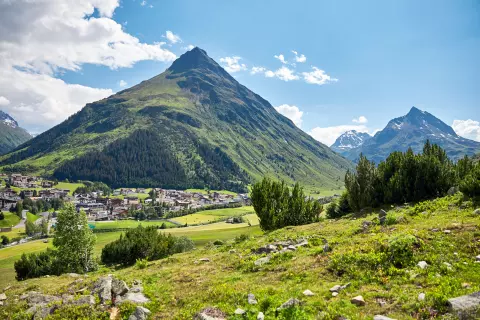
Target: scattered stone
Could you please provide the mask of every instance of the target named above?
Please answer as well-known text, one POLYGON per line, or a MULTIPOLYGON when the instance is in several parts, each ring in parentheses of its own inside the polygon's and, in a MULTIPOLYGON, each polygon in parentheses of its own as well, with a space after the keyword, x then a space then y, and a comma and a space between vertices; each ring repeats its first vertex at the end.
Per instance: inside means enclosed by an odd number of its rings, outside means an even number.
POLYGON ((377 299, 377 302, 379 306, 383 308, 384 307, 388 304, 387 303, 384 299, 377 299))
POLYGON ((341 290, 343 290, 347 288, 351 285, 350 281, 349 283, 345 283, 347 284, 341 286, 340 289, 341 290))
POLYGON ((425 299, 425 293, 420 293, 418 296, 418 301, 424 301, 425 299))
POLYGON ((81 296, 79 299, 71 301, 71 304, 78 305, 86 305, 84 304, 91 305, 95 305, 95 297, 91 295, 87 295, 89 296, 81 296))
POLYGON ((136 304, 142 304, 146 303, 150 301, 143 293, 139 292, 133 293, 135 292, 128 292, 123 296, 119 296, 115 301, 116 304, 120 304, 126 301, 129 301, 136 304))
POLYGON ((447 268, 448 270, 452 270, 452 265, 451 264, 447 262, 443 262, 443 263, 447 268))
POLYGON ((133 282, 133 285, 137 286, 142 284, 142 281, 137 279, 136 278, 133 282))
POLYGON ((293 245, 291 245, 286 248, 291 251, 295 251, 297 248, 293 245))
POLYGON ((453 186, 455 187, 450 187, 448 191, 447 190, 447 195, 451 196, 458 192, 459 191, 459 187, 457 186, 453 186))
POLYGON ((332 296, 334 297, 338 296, 339 293, 337 292, 332 292, 332 296))
POLYGON ((227 316, 226 315, 226 314, 219 309, 214 307, 207 307, 200 312, 194 315, 193 319, 196 320, 225 320, 227 316))
POLYGON ((5 293, 1 293, 0 296, 0 301, 3 301, 7 299, 7 298, 5 293))
POLYGON ((303 295, 308 296, 314 296, 315 294, 311 291, 307 289, 307 291, 306 289, 303 293, 303 295))
POLYGON ((375 315, 373 319, 376 320, 396 320, 392 318, 391 318, 381 315, 375 315))
POLYGON ((433 232, 437 232, 440 230, 438 228, 434 228, 430 230, 433 232))
POLYGON ((146 320, 148 316, 151 312, 148 309, 141 306, 137 306, 134 312, 128 319, 129 320, 146 320))
POLYGON ((228 251, 230 252, 228 253, 232 254, 236 253, 236 250, 234 249, 232 249, 228 251))
POLYGON ((474 209, 473 214, 480 215, 480 208, 479 208, 475 210, 474 209))
POLYGON ((121 296, 125 294, 129 291, 129 289, 125 282, 125 281, 114 278, 112 280, 111 288, 112 294, 114 294, 116 296, 121 296))
POLYGON ((476 257, 476 261, 480 261, 480 255, 477 255, 476 257))
POLYGON ((80 274, 74 273, 68 273, 68 276, 73 278, 77 278, 81 276, 80 274))
POLYGON ((386 220, 387 212, 385 210, 381 209, 378 216, 379 216, 379 221, 381 225, 385 224, 386 220))
POLYGON ((257 316, 257 320, 264 320, 265 316, 264 316, 263 312, 259 312, 257 316))
POLYGON ((356 305, 359 306, 364 306, 365 304, 365 302, 362 296, 360 295, 358 296, 357 296, 351 299, 351 303, 356 305))
POLYGON ((250 293, 249 295, 248 293, 248 303, 252 305, 256 304, 258 303, 255 297, 255 295, 250 293))
POLYGON ((365 232, 369 229, 372 224, 372 222, 370 221, 364 221, 363 220, 362 225, 363 232, 365 232))
POLYGON ((247 312, 246 311, 240 308, 237 308, 234 313, 237 315, 243 315, 247 312))
POLYGON ((27 302, 27 303, 30 307, 35 306, 41 306, 46 305, 52 302, 61 300, 60 299, 60 298, 55 296, 49 295, 45 295, 40 293, 34 292, 30 292, 26 298, 27 302))
POLYGON ((302 240, 300 243, 296 244, 296 247, 304 247, 309 245, 307 244, 309 244, 307 240, 302 240))
POLYGON ((421 261, 419 262, 418 262, 417 266, 421 268, 422 269, 424 269, 428 267, 428 265, 426 261, 421 261))
POLYGON ((27 310, 26 312, 33 315, 33 320, 39 320, 44 319, 55 311, 58 307, 59 306, 57 306, 36 305, 27 310))
POLYGON ((108 301, 112 299, 112 277, 110 276, 105 276, 107 277, 102 277, 97 280, 94 285, 93 288, 92 292, 98 294, 101 303, 103 304, 108 301))
POLYGON ((462 283, 462 288, 466 289, 471 287, 472 286, 468 283, 462 283))
POLYGON ((461 319, 473 319, 473 317, 468 317, 469 315, 473 316, 473 313, 477 311, 480 306, 480 291, 471 294, 449 299, 447 303, 451 311, 459 315, 461 319))
POLYGON ((210 259, 208 258, 202 258, 198 260, 201 262, 210 262, 210 259))
POLYGON ((340 285, 336 285, 329 289, 330 292, 339 292, 342 288, 342 286, 340 285))
POLYGON ((290 299, 284 303, 279 307, 276 309, 279 310, 290 308, 295 306, 299 306, 303 303, 301 301, 295 298, 292 298, 290 299))
POLYGON ((269 263, 271 258, 269 256, 265 256, 267 257, 263 257, 258 259, 253 263, 257 266, 261 266, 265 264, 269 263))
POLYGON ((450 234, 451 232, 451 230, 447 229, 443 231, 445 234, 450 234))

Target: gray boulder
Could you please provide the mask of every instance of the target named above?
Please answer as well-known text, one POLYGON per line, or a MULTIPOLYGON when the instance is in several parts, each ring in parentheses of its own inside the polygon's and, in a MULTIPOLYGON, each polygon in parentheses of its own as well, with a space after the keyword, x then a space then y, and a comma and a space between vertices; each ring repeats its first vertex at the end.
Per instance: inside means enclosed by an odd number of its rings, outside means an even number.
POLYGON ((207 307, 198 313, 194 315, 193 319, 196 320, 225 320, 227 316, 226 315, 226 314, 219 309, 214 307, 207 307))
POLYGON ((248 303, 252 305, 254 305, 258 303, 255 297, 255 295, 250 293, 249 295, 248 293, 248 303))
POLYGON ((276 309, 279 310, 285 309, 289 308, 302 305, 302 302, 299 300, 295 298, 292 298, 290 299, 284 303, 279 307, 276 309))
POLYGON ((257 320, 264 320, 265 316, 264 316, 263 312, 259 312, 257 316, 257 320))
POLYGON ((129 320, 146 320, 151 313, 148 309, 141 306, 137 306, 134 312, 128 319, 129 320))
POLYGON ((477 215, 480 215, 480 208, 479 208, 475 210, 472 212, 477 215))
POLYGON ((92 292, 98 294, 100 301, 102 304, 112 299, 112 277, 110 276, 105 276, 107 277, 103 277, 99 278, 94 284, 93 287, 92 292))
POLYGON ((58 297, 50 295, 45 295, 40 293, 34 292, 30 292, 26 298, 28 306, 32 307, 33 306, 43 306, 55 301, 59 301, 61 299, 58 297))
POLYGON ((462 319, 474 319, 474 317, 479 315, 480 309, 480 291, 471 294, 449 299, 448 300, 448 304, 450 311, 456 314, 462 319))
POLYGON ((118 296, 115 301, 115 304, 120 304, 124 302, 129 301, 136 304, 143 304, 151 301, 141 292, 133 293, 135 292, 129 292, 122 296, 118 296))
POLYGON ((386 220, 387 212, 385 210, 381 209, 379 213, 379 221, 381 225, 385 224, 386 220))
POLYGON ((242 316, 246 314, 246 311, 240 308, 237 308, 234 313, 237 315, 242 315, 242 316))
POLYGON ((361 295, 357 296, 351 299, 351 303, 356 305, 359 306, 364 306, 366 304, 365 301, 361 295))
POLYGON ((265 256, 267 257, 263 257, 258 259, 253 263, 257 266, 261 266, 270 262, 270 258, 269 256, 265 256))
POLYGON ((7 297, 5 293, 1 293, 0 296, 0 301, 3 301, 7 299, 7 297))
POLYGON ((112 294, 114 294, 116 296, 120 296, 126 294, 129 290, 129 289, 125 282, 121 280, 114 278, 112 280, 111 288, 112 294))
POLYGON ((79 299, 71 301, 71 304, 78 305, 95 305, 96 301, 95 302, 95 297, 91 295, 86 295, 88 296, 81 296, 79 299))

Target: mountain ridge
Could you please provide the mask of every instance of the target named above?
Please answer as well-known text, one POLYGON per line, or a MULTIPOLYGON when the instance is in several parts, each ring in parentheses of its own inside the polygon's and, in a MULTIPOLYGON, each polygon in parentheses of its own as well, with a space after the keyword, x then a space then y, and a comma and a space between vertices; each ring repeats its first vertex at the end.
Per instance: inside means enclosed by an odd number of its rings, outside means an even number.
POLYGON ((7 153, 20 145, 24 143, 32 138, 31 134, 24 129, 19 126, 17 121, 7 113, 0 110, 0 155, 7 153))
POLYGON ((351 150, 356 148, 363 144, 366 141, 372 137, 367 133, 363 132, 359 132, 355 130, 349 130, 339 136, 336 140, 330 147, 332 150, 344 156, 348 154, 351 150))
POLYGON ((60 124, 35 138, 31 142, 9 154, 0 158, 0 165, 5 170, 15 170, 19 169, 64 179, 107 180, 113 186, 160 186, 163 179, 170 181, 177 174, 179 184, 168 186, 180 188, 195 187, 230 188, 239 185, 243 186, 264 175, 284 179, 288 182, 298 181, 317 188, 336 189, 340 187, 345 171, 353 166, 350 162, 338 156, 327 147, 296 127, 291 120, 279 114, 269 102, 239 83, 201 49, 195 48, 180 57, 164 72, 107 98, 86 105, 83 109, 60 124), (156 153, 161 154, 165 162, 161 162, 156 153), (148 141, 142 141, 141 137, 148 137, 148 141))

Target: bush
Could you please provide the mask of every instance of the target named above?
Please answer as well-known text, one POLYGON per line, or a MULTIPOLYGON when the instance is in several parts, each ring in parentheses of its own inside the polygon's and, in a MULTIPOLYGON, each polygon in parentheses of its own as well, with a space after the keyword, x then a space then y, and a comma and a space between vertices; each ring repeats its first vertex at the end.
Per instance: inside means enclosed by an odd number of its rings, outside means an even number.
POLYGON ((234 239, 234 242, 238 244, 239 243, 246 241, 250 239, 250 236, 246 234, 242 234, 238 236, 237 235, 234 239))
POLYGON ((217 246, 221 246, 225 243, 223 241, 219 240, 215 240, 214 242, 213 240, 213 245, 217 246))
POLYGON ((420 247, 421 243, 415 236, 408 234, 403 234, 389 240, 387 249, 386 251, 388 259, 395 267, 399 268, 403 268, 410 265, 413 261, 414 251, 416 248, 420 247))
POLYGON ((165 235, 158 232, 156 227, 152 226, 145 228, 141 225, 136 228, 128 230, 125 234, 122 234, 119 239, 106 245, 102 250, 101 259, 104 264, 110 264, 133 265, 138 259, 145 259, 149 261, 164 258, 172 254, 182 252, 193 249, 193 242, 185 237, 179 238, 175 238, 169 234, 165 235))
POLYGON ((336 201, 332 202, 328 207, 326 213, 327 218, 331 219, 335 219, 340 218, 348 214, 352 211, 348 201, 348 193, 344 192, 340 198, 336 201))
POLYGON ((474 169, 462 180, 459 187, 460 187, 460 191, 466 195, 472 197, 480 197, 480 162, 476 164, 474 169))
POLYGON ((10 241, 8 237, 4 235, 1 236, 1 241, 2 245, 6 245, 10 243, 10 241))
POLYGON ((56 275, 60 274, 60 270, 55 250, 47 249, 46 251, 38 253, 24 254, 22 255, 20 260, 19 260, 14 263, 14 267, 16 272, 16 280, 24 280, 29 278, 33 278, 40 277, 46 275, 56 275))
POLYGON ((0 212, 0 221, 5 219, 4 213, 2 212, 0 212))
POLYGON ((145 259, 137 259, 135 263, 135 266, 139 269, 145 269, 148 265, 148 261, 145 259))

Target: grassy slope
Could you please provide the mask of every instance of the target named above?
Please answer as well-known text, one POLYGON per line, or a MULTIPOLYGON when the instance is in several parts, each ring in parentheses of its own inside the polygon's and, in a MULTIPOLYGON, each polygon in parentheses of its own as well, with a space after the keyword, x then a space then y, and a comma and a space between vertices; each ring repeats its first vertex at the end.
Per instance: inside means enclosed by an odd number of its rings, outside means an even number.
MULTIPOLYGON (((0 220, 0 228, 11 227, 16 225, 19 223, 20 219, 15 213, 5 212, 3 212, 4 216, 4 220, 0 220)), ((3 234, 1 233, 0 233, 1 236, 3 234)))
POLYGON ((210 210, 201 211, 197 213, 170 219, 183 224, 187 223, 192 224, 206 223, 214 221, 226 220, 228 217, 239 216, 244 215, 250 213, 254 213, 253 206, 243 206, 245 207, 234 208, 230 208, 210 210))
MULTIPOLYGON (((426 213, 410 217, 408 209, 391 210, 389 214, 402 222, 388 227, 374 226, 365 234, 360 231, 363 220, 373 220, 376 215, 325 222, 298 227, 282 229, 240 244, 230 244, 217 248, 208 247, 162 260, 150 263, 148 268, 141 271, 133 267, 115 271, 116 275, 130 283, 133 279, 141 278, 145 286, 145 292, 154 301, 147 305, 158 318, 191 319, 193 314, 204 307, 214 305, 231 315, 238 306, 246 310, 253 320, 258 310, 263 309, 267 319, 274 319, 275 308, 293 296, 305 302, 302 308, 306 318, 313 318, 321 311, 325 312, 327 320, 342 315, 350 319, 370 319, 375 314, 385 314, 396 319, 408 319, 433 309, 442 310, 447 298, 480 291, 480 264, 473 263, 476 255, 480 253, 480 228, 478 216, 472 214, 473 208, 463 209, 449 206, 450 199, 425 208, 426 213), (353 273, 336 274, 328 270, 332 260, 354 256, 350 266, 376 256, 381 245, 401 234, 412 234, 425 244, 415 250, 412 263, 404 269, 400 269, 388 275, 386 270, 374 270, 355 268, 353 273), (311 247, 300 249, 293 253, 275 256, 270 263, 257 269, 252 262, 259 257, 251 254, 251 249, 278 239, 306 237, 326 238, 333 248, 332 252, 322 254, 321 241, 310 240, 311 247), (351 286, 333 298, 328 289, 334 285, 351 282, 351 286), (356 307, 348 301, 360 293, 367 302, 366 307, 356 307), (247 303, 247 293, 254 293, 259 301, 259 305, 251 306, 247 303), (430 266, 423 271, 414 265, 421 260, 426 260, 430 266), (300 293, 308 288, 316 295, 308 298, 300 293), (211 262, 198 264, 194 262, 203 257, 211 258, 211 262), (416 297, 422 292, 426 294, 426 300, 420 303, 416 297), (380 307, 376 299, 385 299, 386 306, 380 307), (453 270, 447 269, 443 262, 451 263, 453 270), (442 233, 444 229, 452 230, 450 234, 442 233), (439 228, 439 232, 432 232, 431 228, 439 228), (461 283, 469 283, 470 287, 463 287, 461 283), (236 250, 235 254, 228 253, 232 248, 236 250)), ((20 293, 33 286, 47 292, 58 292, 64 285, 74 281, 64 276, 57 278, 28 280, 28 284, 19 282, 8 295, 20 293)), ((113 270, 104 270, 97 273, 111 273, 113 270)))
POLYGON ((167 221, 145 221, 125 220, 121 220, 117 221, 107 221, 89 222, 90 225, 94 225, 96 229, 105 229, 128 228, 134 228, 140 225, 144 227, 153 226, 161 226, 164 222, 167 227, 173 227, 176 225, 167 221))

